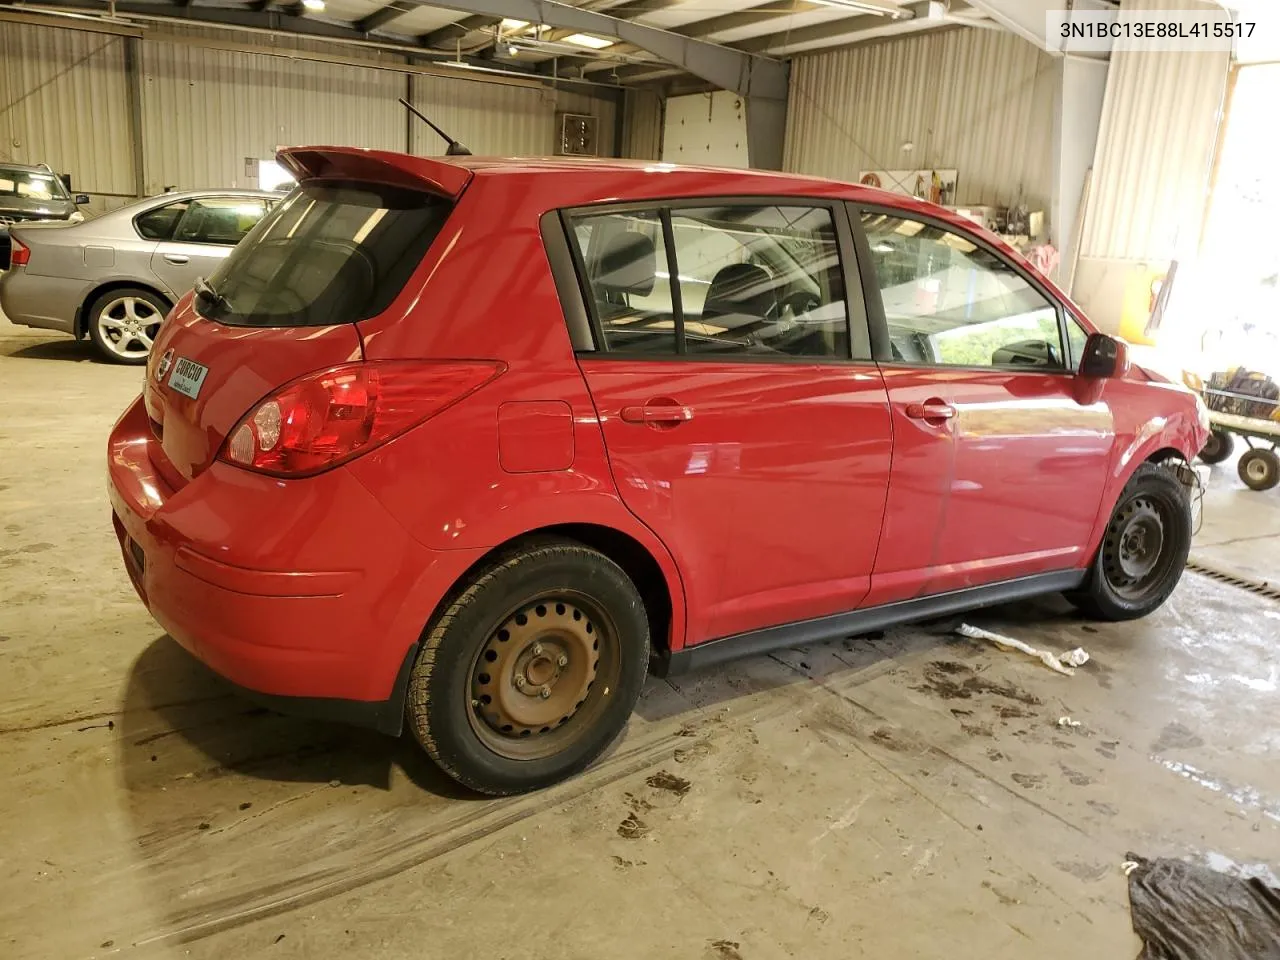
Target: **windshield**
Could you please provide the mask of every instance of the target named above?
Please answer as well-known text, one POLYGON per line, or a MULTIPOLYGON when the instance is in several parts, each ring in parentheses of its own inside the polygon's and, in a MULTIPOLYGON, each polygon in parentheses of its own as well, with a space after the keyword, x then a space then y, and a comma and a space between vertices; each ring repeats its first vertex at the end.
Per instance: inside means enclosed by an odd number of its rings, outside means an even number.
POLYGON ((310 182, 297 188, 246 236, 206 283, 197 286, 196 308, 201 315, 228 325, 272 327, 313 326, 358 322, 381 313, 397 297, 452 211, 451 201, 429 193, 371 184, 310 182))
POLYGON ((60 180, 54 174, 0 167, 0 197, 15 197, 34 200, 66 200, 68 195, 60 180))

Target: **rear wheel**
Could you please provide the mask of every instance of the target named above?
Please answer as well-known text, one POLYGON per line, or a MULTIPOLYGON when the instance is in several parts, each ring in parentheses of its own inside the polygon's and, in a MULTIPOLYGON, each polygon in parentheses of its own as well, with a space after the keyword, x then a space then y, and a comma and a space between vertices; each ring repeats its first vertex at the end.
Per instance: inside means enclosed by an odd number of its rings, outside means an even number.
POLYGON ((605 555, 572 541, 534 542, 500 557, 479 573, 430 628, 410 680, 406 714, 417 739, 443 770, 464 785, 483 793, 501 795, 542 788, 580 772, 596 759, 622 731, 638 698, 647 670, 649 638, 644 604, 629 577, 605 555))
POLYGON ((1164 603, 1179 581, 1186 564, 1192 537, 1192 516, 1188 492, 1171 471, 1155 464, 1142 464, 1126 485, 1112 514, 1101 545, 1084 587, 1068 597, 1086 614, 1101 620, 1118 621, 1144 617, 1164 603))
POLYGON ((1208 439, 1199 454, 1199 459, 1208 464, 1216 464, 1224 461, 1230 457, 1234 448, 1234 438, 1229 434, 1216 430, 1211 432, 1208 439))
POLYGON ((170 305, 156 294, 141 288, 118 288, 101 295, 89 306, 87 314, 87 328, 94 345, 106 360, 116 363, 137 365, 145 363, 156 335, 170 305))
POLYGON ((1262 491, 1274 488, 1280 481, 1280 459, 1272 449, 1254 448, 1243 454, 1238 463, 1238 473, 1242 481, 1253 490, 1262 491))

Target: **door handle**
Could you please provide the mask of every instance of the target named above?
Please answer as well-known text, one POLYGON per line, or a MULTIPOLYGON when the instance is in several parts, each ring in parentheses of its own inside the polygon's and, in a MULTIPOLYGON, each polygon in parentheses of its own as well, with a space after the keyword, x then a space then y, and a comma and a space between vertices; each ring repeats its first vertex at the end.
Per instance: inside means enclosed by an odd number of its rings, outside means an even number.
POLYGON ((667 425, 674 425, 691 420, 693 416, 693 409, 665 399, 653 400, 643 405, 624 406, 620 412, 620 417, 624 422, 636 424, 667 425))
POLYGON ((169 253, 166 253, 161 256, 169 263, 177 265, 181 265, 189 263, 189 257, 185 255, 169 253))
POLYGON ((937 425, 955 417, 957 412, 955 407, 937 398, 932 398, 921 403, 910 403, 906 405, 905 412, 906 416, 912 419, 922 420, 937 425))

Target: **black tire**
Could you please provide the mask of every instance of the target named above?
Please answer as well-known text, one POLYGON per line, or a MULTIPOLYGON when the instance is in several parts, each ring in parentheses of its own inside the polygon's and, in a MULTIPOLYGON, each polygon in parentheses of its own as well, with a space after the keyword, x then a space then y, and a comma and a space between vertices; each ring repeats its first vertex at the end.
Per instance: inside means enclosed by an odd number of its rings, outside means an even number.
POLYGON ((1084 586, 1067 597, 1088 616, 1103 621, 1123 621, 1144 617, 1162 605, 1178 584, 1187 561, 1193 530, 1189 492, 1171 471, 1157 464, 1141 464, 1124 488, 1115 507, 1084 586))
POLYGON ((161 322, 172 307, 166 300, 150 290, 136 287, 125 287, 110 290, 96 298, 86 309, 85 325, 91 339, 100 356, 110 362, 128 365, 141 365, 145 363, 161 322))
POLYGON ((1280 481, 1280 459, 1272 449, 1254 448, 1243 453, 1238 463, 1238 476, 1251 490, 1262 491, 1273 489, 1280 481))
POLYGON ((1218 464, 1228 459, 1234 451, 1234 438, 1229 434, 1221 431, 1213 430, 1198 456, 1201 461, 1208 464, 1218 464))
POLYGON ((407 720, 420 744, 446 773, 472 790, 491 795, 509 795, 549 786, 584 770, 614 741, 627 723, 645 680, 649 654, 649 627, 642 598, 624 571, 605 555, 571 540, 538 540, 513 549, 482 569, 431 623, 411 675, 406 706, 407 720), (566 717, 537 717, 549 710, 566 717))

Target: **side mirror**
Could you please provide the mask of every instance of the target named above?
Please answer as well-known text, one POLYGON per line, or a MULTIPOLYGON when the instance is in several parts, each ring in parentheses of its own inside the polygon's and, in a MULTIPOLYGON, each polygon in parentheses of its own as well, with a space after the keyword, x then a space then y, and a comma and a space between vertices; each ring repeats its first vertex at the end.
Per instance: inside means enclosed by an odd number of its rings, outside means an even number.
POLYGON ((1079 370, 1081 376, 1093 378, 1114 378, 1122 376, 1129 370, 1127 347, 1124 343, 1112 337, 1097 332, 1089 336, 1086 342, 1079 370))
POLYGON ((90 203, 90 198, 88 194, 76 194, 74 201, 76 205, 86 205, 90 203))

